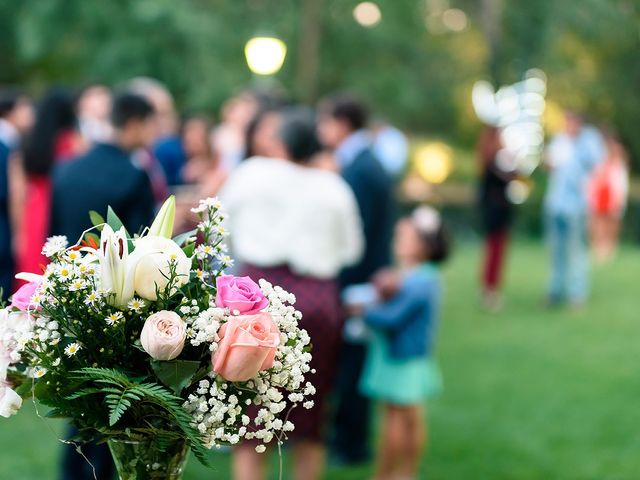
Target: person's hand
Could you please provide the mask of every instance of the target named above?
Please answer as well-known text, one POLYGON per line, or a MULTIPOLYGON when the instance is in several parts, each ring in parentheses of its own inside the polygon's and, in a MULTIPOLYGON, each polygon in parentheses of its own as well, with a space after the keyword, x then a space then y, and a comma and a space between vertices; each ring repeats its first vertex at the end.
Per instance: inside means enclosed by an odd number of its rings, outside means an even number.
POLYGON ((364 306, 360 304, 352 304, 350 305, 345 305, 344 310, 345 315, 347 318, 360 317, 364 314, 364 306))
POLYGON ((374 275, 372 281, 381 298, 387 300, 395 295, 399 289, 400 285, 400 276, 396 270, 390 268, 386 268, 379 271, 374 275))

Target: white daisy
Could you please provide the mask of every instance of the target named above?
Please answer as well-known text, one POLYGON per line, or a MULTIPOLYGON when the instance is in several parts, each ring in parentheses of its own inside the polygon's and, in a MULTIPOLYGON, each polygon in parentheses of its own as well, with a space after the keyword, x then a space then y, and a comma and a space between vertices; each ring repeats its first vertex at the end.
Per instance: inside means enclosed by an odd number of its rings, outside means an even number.
POLYGON ((93 305, 98 301, 100 297, 98 293, 94 291, 93 291, 86 296, 84 302, 87 305, 93 305))
POLYGON ((47 372, 47 370, 45 368, 41 367, 37 367, 32 371, 33 378, 42 378, 47 372))
POLYGON ((81 256, 79 252, 74 250, 71 250, 66 253, 66 259, 72 262, 75 262, 81 259, 81 256))
POLYGON ((67 280, 71 278, 72 274, 72 269, 66 266, 63 266, 57 270, 57 275, 61 280, 67 280))
POLYGON ((111 326, 115 325, 116 324, 123 319, 123 315, 122 312, 117 312, 111 314, 105 318, 106 323, 111 326))
POLYGON ((197 269, 195 272, 196 278, 197 278, 202 281, 206 280, 209 274, 206 272, 200 269, 197 269))
POLYGON ((143 308, 145 307, 145 303, 143 299, 135 298, 128 302, 128 308, 133 311, 138 312, 143 308))
POLYGON ((225 254, 223 255, 218 256, 218 259, 224 268, 231 267, 234 263, 233 259, 228 255, 225 254))
POLYGON ((81 349, 81 345, 76 342, 73 342, 65 347, 64 352, 68 357, 72 357, 73 356, 81 349))
POLYGON ((74 281, 69 285, 69 291, 76 291, 81 290, 86 287, 86 282, 83 280, 78 279, 74 281))
POLYGON ((47 241, 44 246, 41 253, 47 257, 50 258, 62 252, 67 248, 68 242, 66 236, 62 236, 53 236, 47 239, 47 241))

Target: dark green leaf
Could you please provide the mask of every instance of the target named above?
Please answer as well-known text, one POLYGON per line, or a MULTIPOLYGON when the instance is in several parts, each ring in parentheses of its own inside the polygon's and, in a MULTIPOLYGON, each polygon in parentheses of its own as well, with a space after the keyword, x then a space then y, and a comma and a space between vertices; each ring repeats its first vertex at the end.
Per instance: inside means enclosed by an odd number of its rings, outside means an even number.
POLYGON ((155 373, 162 383, 178 395, 187 386, 193 382, 193 377, 200 367, 200 362, 196 361, 175 360, 169 361, 152 361, 151 364, 155 373))

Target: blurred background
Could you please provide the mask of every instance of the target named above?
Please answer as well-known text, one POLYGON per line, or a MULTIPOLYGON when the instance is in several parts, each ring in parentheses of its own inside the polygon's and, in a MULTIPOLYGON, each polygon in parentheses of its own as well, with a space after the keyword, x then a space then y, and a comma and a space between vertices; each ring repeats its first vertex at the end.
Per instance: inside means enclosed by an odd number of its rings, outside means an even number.
MULTIPOLYGON (((211 145, 212 166, 224 161, 227 138, 221 128, 234 124, 231 108, 249 96, 312 106, 332 92, 347 90, 358 94, 371 111, 371 129, 394 126, 406 139, 406 151, 395 168, 394 192, 402 213, 423 202, 439 208, 455 237, 454 255, 444 271, 446 289, 437 353, 444 377, 444 393, 428 404, 429 446, 422 458, 419 478, 445 479, 636 478, 640 470, 637 399, 640 393, 636 288, 640 261, 640 181, 634 176, 640 166, 640 48, 640 0, 372 0, 111 0, 0 0, 0 85, 17 89, 36 103, 53 85, 75 93, 96 85, 116 90, 137 77, 149 77, 164 85, 173 98, 176 118, 201 118, 204 123, 191 129, 197 146, 200 126, 211 145), (544 241, 543 203, 549 177, 546 144, 567 129, 567 113, 598 129, 625 165, 624 205, 619 208, 621 247, 603 253, 591 250, 591 297, 578 309, 549 309, 546 286, 549 260, 544 241), (485 251, 482 208, 478 209, 478 184, 482 186, 484 131, 498 129, 503 152, 506 194, 513 226, 500 298, 487 298, 487 285, 482 282, 485 251)), ((0 423, 0 478, 56 479, 62 425, 48 420, 51 430, 26 406, 18 416, 0 423)), ((229 452, 215 453, 216 470, 208 471, 191 461, 185 478, 229 478, 229 452)), ((354 466, 329 463, 326 479, 364 479, 371 475, 372 461, 354 466)), ((182 180, 172 181, 164 164, 169 189, 180 194, 182 180)), ((212 176, 207 187, 214 191, 224 181, 212 176)), ((189 175, 196 180, 202 172, 195 163, 189 175)))

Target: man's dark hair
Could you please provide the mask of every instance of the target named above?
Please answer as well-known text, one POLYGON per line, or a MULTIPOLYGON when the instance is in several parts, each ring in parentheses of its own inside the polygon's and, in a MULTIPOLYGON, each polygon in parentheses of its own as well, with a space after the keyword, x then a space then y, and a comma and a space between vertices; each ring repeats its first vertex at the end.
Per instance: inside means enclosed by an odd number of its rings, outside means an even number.
POLYGON ((5 118, 16 106, 19 101, 23 96, 19 90, 11 88, 5 88, 0 91, 0 118, 5 118))
POLYGON ((320 143, 317 137, 316 129, 315 116, 312 110, 304 107, 290 107, 282 110, 282 123, 279 130, 279 136, 289 155, 292 160, 302 163, 307 161, 320 150, 320 143))
POLYGON ((113 102, 111 117, 111 121, 114 127, 120 129, 124 127, 132 120, 145 120, 151 116, 154 112, 153 107, 149 101, 142 96, 134 93, 125 92, 117 95, 113 102))
POLYGON ((347 122, 353 131, 359 130, 367 126, 369 114, 364 102, 360 98, 354 94, 345 92, 336 94, 326 99, 321 107, 322 112, 334 118, 347 122))

